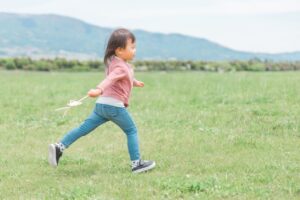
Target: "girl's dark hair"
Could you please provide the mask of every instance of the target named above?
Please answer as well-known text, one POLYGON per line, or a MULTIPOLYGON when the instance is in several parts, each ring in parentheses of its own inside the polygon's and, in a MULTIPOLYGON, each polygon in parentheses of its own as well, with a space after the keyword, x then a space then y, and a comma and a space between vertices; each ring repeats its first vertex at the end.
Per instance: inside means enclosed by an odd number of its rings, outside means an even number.
POLYGON ((127 43, 127 39, 131 39, 134 44, 135 40, 135 37, 133 33, 126 29, 122 28, 121 28, 112 32, 112 33, 107 44, 106 51, 105 49, 104 62, 107 67, 108 61, 108 59, 113 55, 115 55, 115 51, 118 47, 125 48, 127 43))

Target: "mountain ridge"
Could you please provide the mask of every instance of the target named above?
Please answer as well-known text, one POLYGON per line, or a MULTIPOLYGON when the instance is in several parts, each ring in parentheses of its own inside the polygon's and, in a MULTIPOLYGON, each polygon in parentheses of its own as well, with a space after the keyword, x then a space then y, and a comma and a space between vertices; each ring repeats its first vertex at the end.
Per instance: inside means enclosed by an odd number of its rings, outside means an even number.
MULTIPOLYGON (((0 57, 26 56, 35 57, 61 57, 68 56, 76 58, 100 58, 103 56, 106 42, 113 28, 102 27, 88 23, 76 18, 54 14, 24 14, 6 13, 0 12, 0 57)), ((133 31, 137 38, 137 59, 160 60, 213 60, 246 60, 254 58, 278 61, 284 60, 291 61, 300 60, 300 51, 274 54, 268 53, 257 53, 235 50, 207 39, 176 33, 171 33, 167 34, 147 31, 137 29, 133 31)))

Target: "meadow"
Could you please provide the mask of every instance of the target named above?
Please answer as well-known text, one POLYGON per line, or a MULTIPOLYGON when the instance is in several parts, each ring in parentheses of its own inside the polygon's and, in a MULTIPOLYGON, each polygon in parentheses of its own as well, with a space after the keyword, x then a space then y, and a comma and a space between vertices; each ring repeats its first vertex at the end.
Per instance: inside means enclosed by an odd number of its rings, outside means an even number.
POLYGON ((152 159, 156 161, 157 167, 150 172, 136 175, 131 173, 125 135, 118 127, 109 122, 77 141, 65 151, 58 168, 49 167, 47 159, 48 144, 58 141, 66 132, 80 124, 90 113, 94 106, 95 99, 88 98, 81 106, 72 109, 64 118, 62 113, 54 110, 63 106, 71 99, 79 99, 103 79, 103 72, 30 72, 1 70, 0 75, 0 188, 0 199, 130 199, 268 199, 300 199, 300 72, 241 72, 229 73, 191 72, 139 72, 134 76, 145 83, 145 88, 134 88, 128 110, 135 120, 139 131, 140 146, 143 159, 152 159))

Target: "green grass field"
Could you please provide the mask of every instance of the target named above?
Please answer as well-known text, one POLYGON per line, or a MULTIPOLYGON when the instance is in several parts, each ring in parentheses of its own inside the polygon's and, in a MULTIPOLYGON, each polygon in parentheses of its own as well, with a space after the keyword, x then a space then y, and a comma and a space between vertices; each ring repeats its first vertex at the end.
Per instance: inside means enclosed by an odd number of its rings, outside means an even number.
POLYGON ((94 107, 94 99, 87 99, 82 106, 72 109, 64 119, 61 112, 54 112, 56 108, 63 106, 71 99, 77 99, 83 96, 103 78, 103 72, 75 73, 58 73, 18 72, 0 71, 0 90, 1 94, 0 117, 0 199, 127 199, 131 200, 142 199, 300 199, 300 72, 254 73, 224 73, 178 72, 168 73, 160 72, 136 73, 136 78, 145 82, 145 88, 134 88, 129 109, 138 126, 142 158, 156 160, 157 166, 152 172, 136 175, 131 174, 125 136, 119 128, 111 123, 107 123, 74 143, 64 154, 57 169, 51 168, 47 163, 48 144, 57 141, 68 131, 81 123, 94 107))

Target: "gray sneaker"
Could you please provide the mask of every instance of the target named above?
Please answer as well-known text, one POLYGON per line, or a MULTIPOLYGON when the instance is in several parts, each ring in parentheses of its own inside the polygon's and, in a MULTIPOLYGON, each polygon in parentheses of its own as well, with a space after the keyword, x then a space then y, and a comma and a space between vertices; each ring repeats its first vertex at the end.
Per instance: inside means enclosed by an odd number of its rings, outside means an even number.
POLYGON ((147 171, 154 168, 156 164, 154 161, 140 160, 139 161, 135 166, 132 166, 132 172, 135 173, 139 173, 147 171))
POLYGON ((57 167, 58 165, 59 160, 63 153, 60 149, 57 144, 50 144, 48 150, 49 150, 48 159, 49 164, 54 167, 57 167))

